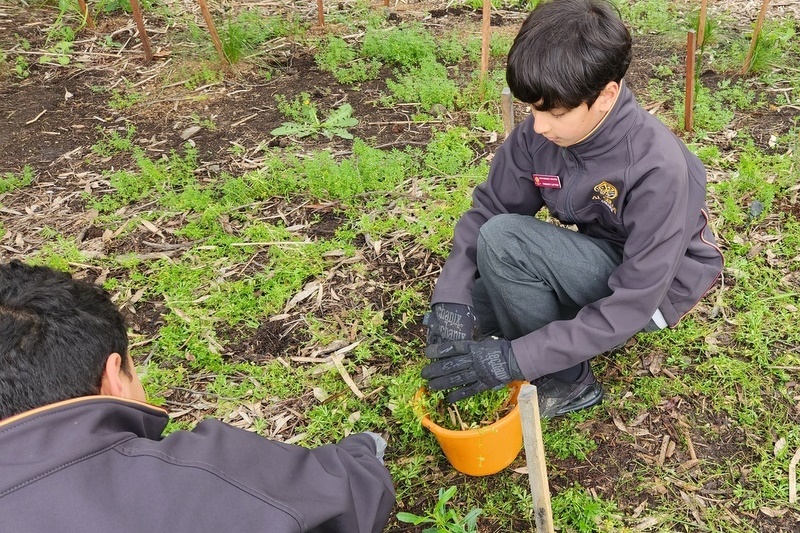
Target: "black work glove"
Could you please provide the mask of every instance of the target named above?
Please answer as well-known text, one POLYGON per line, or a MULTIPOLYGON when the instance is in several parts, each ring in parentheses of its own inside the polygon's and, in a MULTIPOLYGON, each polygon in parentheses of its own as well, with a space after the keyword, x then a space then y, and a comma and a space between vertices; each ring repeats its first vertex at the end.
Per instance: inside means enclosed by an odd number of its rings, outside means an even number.
POLYGON ((511 381, 524 379, 513 353, 510 341, 493 337, 480 341, 450 341, 426 347, 425 356, 432 360, 421 372, 422 377, 429 380, 428 387, 433 390, 456 389, 448 394, 447 401, 453 403, 485 390, 496 388, 511 381))
POLYGON ((472 340, 478 338, 480 334, 480 329, 478 319, 472 307, 464 304, 440 302, 432 305, 432 311, 425 315, 422 323, 428 326, 427 339, 427 344, 431 345, 450 340, 472 340))

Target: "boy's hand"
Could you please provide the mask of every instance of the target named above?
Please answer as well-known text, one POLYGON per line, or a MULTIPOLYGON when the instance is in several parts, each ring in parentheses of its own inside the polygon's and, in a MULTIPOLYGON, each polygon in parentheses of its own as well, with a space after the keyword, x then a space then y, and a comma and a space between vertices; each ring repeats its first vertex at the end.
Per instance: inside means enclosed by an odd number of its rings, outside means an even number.
POLYGON ((421 372, 422 377, 429 380, 428 387, 434 390, 456 389, 448 394, 447 401, 453 403, 488 389, 492 389, 515 380, 524 380, 512 350, 510 341, 496 338, 489 338, 482 341, 450 341, 426 347, 426 357, 432 360, 421 372))
POLYGON ((432 311, 425 315, 422 323, 428 326, 427 339, 427 345, 438 344, 450 340, 456 341, 477 339, 480 334, 480 329, 477 317, 472 307, 467 305, 441 302, 432 305, 432 311))

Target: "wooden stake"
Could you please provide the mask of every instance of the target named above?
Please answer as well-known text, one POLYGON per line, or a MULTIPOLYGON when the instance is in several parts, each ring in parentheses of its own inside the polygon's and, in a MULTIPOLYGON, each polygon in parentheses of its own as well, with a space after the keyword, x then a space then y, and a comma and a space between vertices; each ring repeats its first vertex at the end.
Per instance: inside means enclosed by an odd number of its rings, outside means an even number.
POLYGON ((505 138, 508 138, 514 126, 513 97, 509 87, 504 87, 501 93, 501 109, 504 128, 505 138))
POLYGON ((705 29, 707 14, 707 0, 701 0, 701 7, 699 16, 698 27, 697 43, 697 47, 701 47, 703 45, 705 36, 705 29))
POLYGON ((800 460, 800 448, 798 448, 790 462, 789 469, 789 503, 793 504, 797 503, 796 469, 797 465, 800 460))
POLYGON ((321 27, 324 26, 324 11, 323 0, 317 0, 318 21, 318 25, 321 27))
POLYGON ((687 132, 693 131, 693 111, 695 80, 695 62, 696 40, 696 34, 695 30, 689 30, 687 34, 686 80, 685 97, 685 118, 684 125, 687 132))
POLYGON ((483 85, 488 70, 490 45, 490 29, 491 7, 491 0, 483 0, 482 25, 482 37, 481 60, 480 80, 481 88, 481 97, 483 97, 484 90, 483 85))
POLYGON ((385 7, 389 7, 390 3, 390 1, 388 0, 384 0, 384 5, 385 7))
POLYGON ((134 18, 144 50, 145 58, 148 61, 152 61, 153 57, 148 36, 145 29, 142 12, 139 5, 138 0, 131 0, 130 3, 134 18))
POLYGON ((526 459, 534 507, 535 523, 537 533, 554 533, 554 528, 547 475, 539 409, 537 389, 535 385, 525 384, 521 388, 518 398, 526 459))
POLYGON ((221 62, 227 62, 227 58, 224 52, 221 41, 217 32, 214 22, 207 4, 205 0, 198 0, 203 17, 211 37, 219 58, 221 62))
POLYGON ((744 75, 750 70, 752 58, 756 45, 757 39, 760 33, 764 20, 769 2, 769 0, 762 0, 761 8, 757 20, 751 40, 750 46, 742 67, 741 74, 744 75))
POLYGON ((86 22, 86 26, 91 29, 95 28, 95 24, 93 18, 85 0, 78 0, 79 7, 84 18, 86 22))

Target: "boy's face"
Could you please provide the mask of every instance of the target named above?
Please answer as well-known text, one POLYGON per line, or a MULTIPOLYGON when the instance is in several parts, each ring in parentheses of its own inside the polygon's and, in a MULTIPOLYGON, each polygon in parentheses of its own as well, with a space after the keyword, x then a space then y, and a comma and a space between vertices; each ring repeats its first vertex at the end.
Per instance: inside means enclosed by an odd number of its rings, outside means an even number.
POLYGON ((533 116, 533 128, 535 132, 542 135, 555 144, 562 147, 571 146, 581 141, 591 133, 603 119, 614 104, 619 91, 619 85, 615 82, 609 82, 600 94, 591 107, 584 103, 577 107, 570 110, 556 108, 546 111, 538 111, 531 105, 531 112, 533 116))
POLYGON ((605 114, 598 114, 594 104, 591 108, 584 103, 578 107, 568 110, 561 108, 555 108, 548 111, 538 111, 532 105, 531 110, 533 117, 533 128, 535 132, 542 135, 550 141, 561 147, 567 147, 575 144, 587 136, 598 124, 605 114))

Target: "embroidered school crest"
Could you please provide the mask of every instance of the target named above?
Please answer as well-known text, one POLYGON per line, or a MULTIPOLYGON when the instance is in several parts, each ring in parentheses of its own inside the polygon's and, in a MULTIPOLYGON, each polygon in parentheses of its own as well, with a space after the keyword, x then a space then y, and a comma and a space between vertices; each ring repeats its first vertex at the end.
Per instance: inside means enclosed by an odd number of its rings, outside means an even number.
POLYGON ((598 194, 592 196, 592 200, 599 201, 608 207, 613 214, 617 214, 617 208, 613 205, 613 201, 618 197, 618 191, 614 186, 606 181, 603 181, 594 186, 593 190, 598 194))

